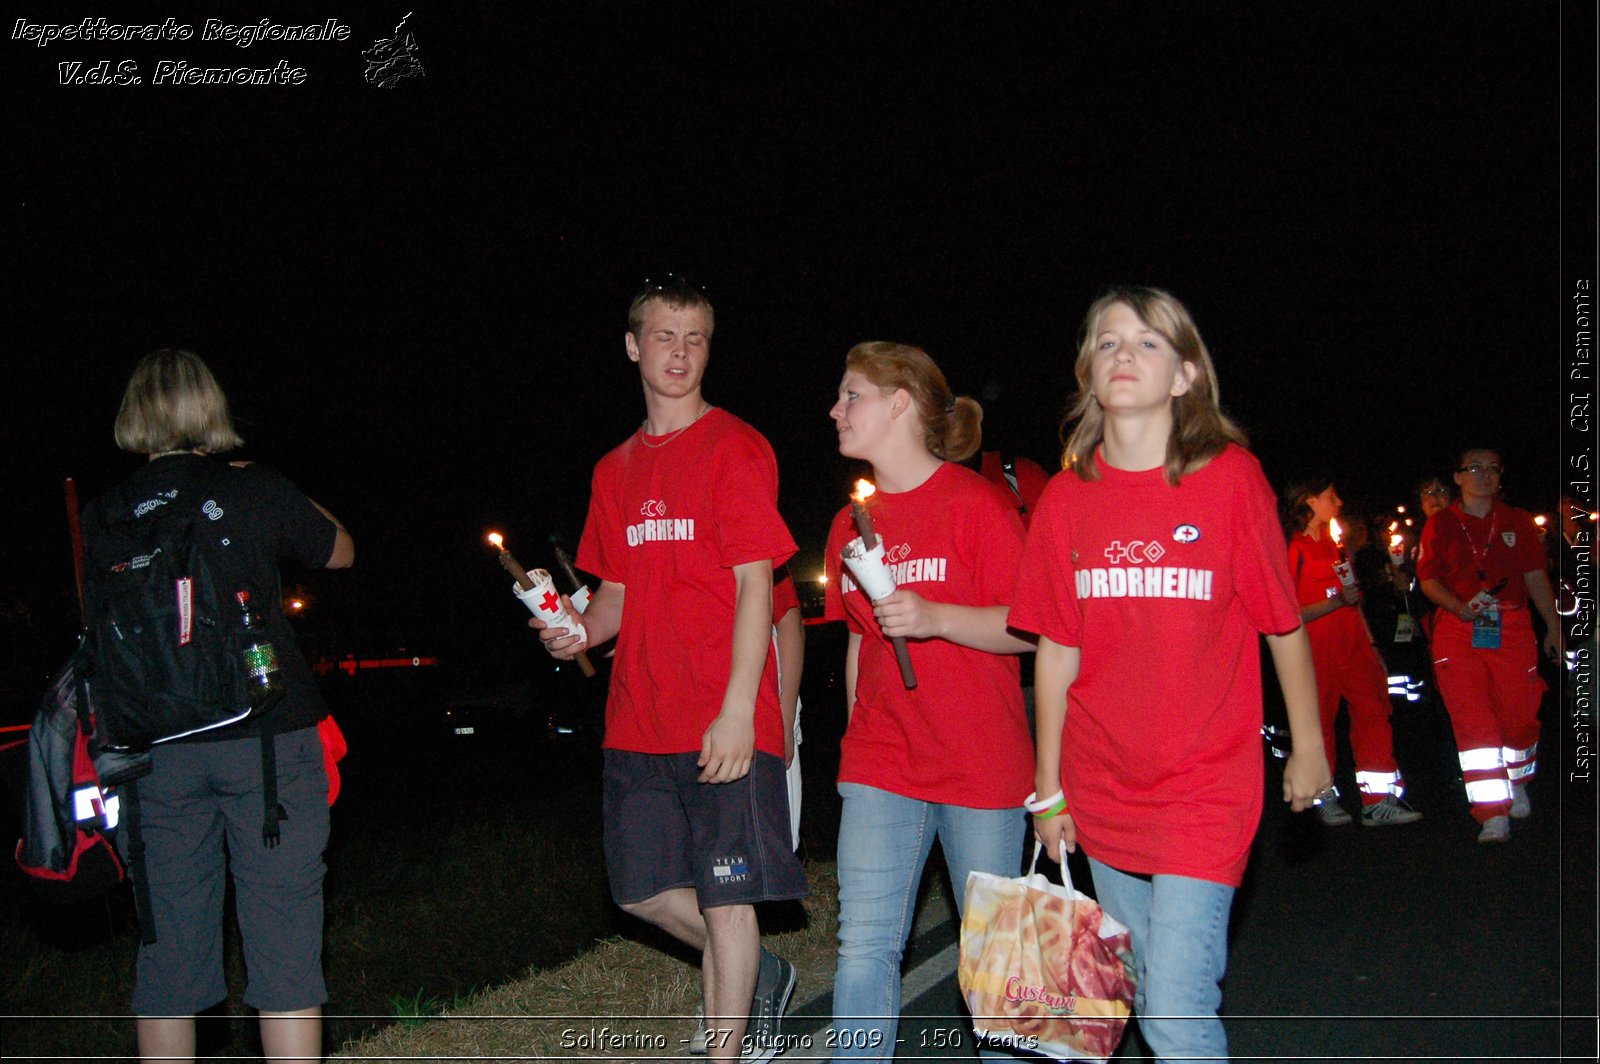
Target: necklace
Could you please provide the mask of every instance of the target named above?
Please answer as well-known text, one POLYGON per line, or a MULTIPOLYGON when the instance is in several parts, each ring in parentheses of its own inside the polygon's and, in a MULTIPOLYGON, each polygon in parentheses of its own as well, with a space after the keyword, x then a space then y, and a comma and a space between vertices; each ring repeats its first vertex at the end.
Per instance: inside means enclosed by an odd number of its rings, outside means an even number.
POLYGON ((704 404, 692 421, 667 435, 656 442, 651 442, 644 430, 649 418, 642 422, 639 431, 641 444, 651 448, 660 448, 666 446, 679 435, 695 424, 707 413, 714 408, 711 404, 704 404))

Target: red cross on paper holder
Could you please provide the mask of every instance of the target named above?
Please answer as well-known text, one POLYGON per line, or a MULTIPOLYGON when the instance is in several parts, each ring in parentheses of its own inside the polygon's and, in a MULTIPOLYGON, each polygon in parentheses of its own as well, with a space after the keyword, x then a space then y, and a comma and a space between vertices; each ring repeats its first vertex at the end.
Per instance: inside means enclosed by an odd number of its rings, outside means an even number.
POLYGON ((547 591, 545 596, 540 601, 541 607, 546 611, 552 613, 556 612, 559 607, 559 598, 553 589, 547 591))

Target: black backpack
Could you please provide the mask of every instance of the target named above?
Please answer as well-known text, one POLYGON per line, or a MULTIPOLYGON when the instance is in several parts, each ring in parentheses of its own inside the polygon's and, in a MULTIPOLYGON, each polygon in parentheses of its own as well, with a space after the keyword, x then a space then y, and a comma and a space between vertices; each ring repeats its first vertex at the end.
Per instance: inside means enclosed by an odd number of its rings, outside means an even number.
POLYGON ((92 509, 88 528, 91 562, 85 574, 85 633, 74 663, 87 713, 93 718, 95 746, 106 752, 138 752, 158 743, 239 722, 270 707, 252 704, 252 684, 245 651, 253 636, 244 626, 236 588, 223 583, 225 571, 216 534, 206 527, 222 513, 209 493, 226 468, 209 462, 205 470, 178 488, 140 500, 120 491, 92 509))

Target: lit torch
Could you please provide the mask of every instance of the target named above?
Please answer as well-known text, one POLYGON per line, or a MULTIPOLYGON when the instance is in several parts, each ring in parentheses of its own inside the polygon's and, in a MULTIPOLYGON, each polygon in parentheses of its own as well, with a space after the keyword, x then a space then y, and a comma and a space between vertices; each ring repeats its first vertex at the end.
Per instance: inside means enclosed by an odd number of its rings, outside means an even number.
POLYGON ((1344 588, 1352 588, 1356 586, 1356 581, 1352 566, 1343 544, 1343 530, 1336 518, 1329 520, 1329 530, 1330 536, 1339 553, 1339 557, 1333 566, 1334 571, 1344 588))
POLYGON ((1389 554, 1392 565, 1398 568, 1403 564, 1405 552, 1404 537, 1397 532, 1391 534, 1389 541, 1389 554))
MULTIPOLYGON (((499 552, 499 562, 514 578, 513 593, 533 615, 550 627, 564 628, 586 642, 587 634, 581 623, 572 618, 561 601, 549 572, 542 569, 526 570, 505 547, 503 537, 497 532, 490 532, 486 538, 499 552)), ((596 672, 585 651, 579 651, 574 657, 585 677, 593 677, 596 672)))
MULTIPOLYGON (((842 549, 842 559, 870 601, 877 602, 891 595, 896 589, 892 574, 884 561, 884 549, 863 502, 875 492, 875 486, 863 479, 856 482, 856 490, 851 496, 851 512, 859 535, 842 549)), ((916 689, 917 683, 905 637, 893 636, 891 640, 905 689, 916 689)))
POLYGON ((1540 539, 1543 540, 1547 531, 1548 518, 1541 514, 1533 518, 1540 539))

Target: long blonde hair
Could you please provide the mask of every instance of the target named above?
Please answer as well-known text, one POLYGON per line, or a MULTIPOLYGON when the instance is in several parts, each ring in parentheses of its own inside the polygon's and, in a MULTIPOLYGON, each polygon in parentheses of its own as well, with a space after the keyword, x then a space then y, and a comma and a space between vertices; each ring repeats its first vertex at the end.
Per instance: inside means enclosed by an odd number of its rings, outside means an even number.
POLYGON ((1078 390, 1063 424, 1063 469, 1073 469, 1084 481, 1100 478, 1094 454, 1104 437, 1104 414, 1093 392, 1092 365, 1101 318, 1116 303, 1127 305, 1144 325, 1161 335, 1196 372, 1187 393, 1172 399, 1173 430, 1169 438, 1162 472, 1171 485, 1221 452, 1230 442, 1247 448, 1247 434, 1220 409, 1218 381, 1212 359, 1187 308, 1168 292, 1154 288, 1131 286, 1111 288, 1091 306, 1085 319, 1075 367, 1078 390))
POLYGON ((943 373, 925 351, 908 345, 879 341, 856 344, 847 354, 846 371, 858 371, 887 394, 903 387, 913 399, 924 434, 924 446, 937 458, 960 463, 977 452, 981 444, 982 407, 974 400, 967 396, 954 397, 943 373))

